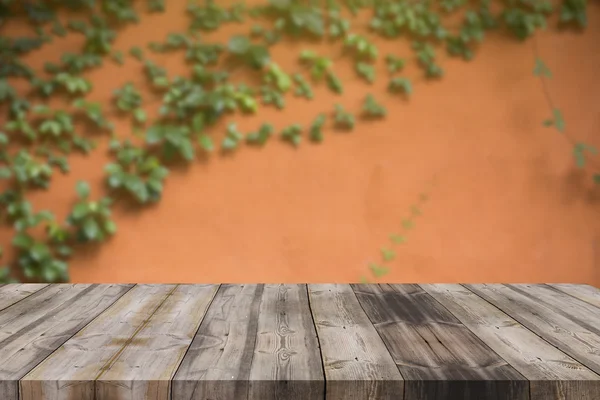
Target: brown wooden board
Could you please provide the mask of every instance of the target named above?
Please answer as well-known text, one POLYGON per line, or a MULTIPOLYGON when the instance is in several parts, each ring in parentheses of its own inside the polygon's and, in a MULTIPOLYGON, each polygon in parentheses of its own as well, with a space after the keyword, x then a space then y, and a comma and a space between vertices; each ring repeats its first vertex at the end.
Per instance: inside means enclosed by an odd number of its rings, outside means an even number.
POLYGON ((597 312, 597 308, 587 316, 584 310, 592 306, 566 294, 562 298, 552 301, 553 305, 546 302, 548 296, 544 295, 544 301, 540 297, 540 293, 534 286, 524 287, 509 285, 470 284, 465 286, 509 315, 514 319, 559 349, 598 374, 600 374, 600 337, 598 333, 600 325, 593 326, 588 322, 597 320, 600 316, 597 312), (587 305, 582 308, 582 303, 587 305))
POLYGON ((32 295, 0 312, 0 400, 17 400, 19 380, 24 377, 27 373, 62 345, 81 329, 127 292, 134 285, 53 285, 32 295))
POLYGON ((267 399, 318 400, 365 399, 442 400, 449 399, 486 400, 600 400, 600 311, 596 287, 564 284, 425 285, 267 284, 233 285, 135 285, 9 284, 0 286, 0 400, 260 400, 267 399))
POLYGON ((177 399, 250 399, 254 400, 283 399, 322 399, 324 395, 324 381, 317 338, 308 303, 306 285, 223 285, 217 294, 173 381, 173 397, 177 399))
POLYGON ((579 363, 544 340, 493 305, 459 284, 420 284, 424 290, 441 303, 469 329, 492 349, 530 381, 531 400, 600 399, 600 376, 579 363))
POLYGON ((137 285, 99 317, 83 329, 21 380, 22 400, 42 400, 48 398, 91 400, 137 399, 168 400, 170 393, 170 382, 194 335, 217 289, 218 285, 137 285))
POLYGON ((464 399, 524 400, 529 398, 529 382, 517 371, 469 330, 443 306, 417 285, 385 285, 364 284, 352 286, 360 303, 384 341, 405 380, 405 400, 464 399))
POLYGON ((0 311, 16 303, 38 291, 48 286, 48 284, 4 284, 0 286, 0 311))
POLYGON ((589 285, 573 284, 550 284, 549 286, 561 291, 595 306, 600 308, 600 289, 589 285))
POLYGON ((358 399, 403 400, 404 384, 403 379, 387 348, 360 305, 350 285, 344 284, 308 284, 311 309, 319 339, 326 379, 326 400, 360 400, 358 399))

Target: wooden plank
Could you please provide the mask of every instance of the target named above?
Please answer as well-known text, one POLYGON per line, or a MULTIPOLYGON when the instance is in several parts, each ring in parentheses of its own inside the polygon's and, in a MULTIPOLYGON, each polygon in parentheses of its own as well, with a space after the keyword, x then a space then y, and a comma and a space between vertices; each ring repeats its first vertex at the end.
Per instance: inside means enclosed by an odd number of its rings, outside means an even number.
MULTIPOLYGON (((504 285, 470 284, 465 286, 509 315, 514 319, 544 339, 596 373, 600 374, 600 335, 598 335, 598 329, 590 325, 587 321, 565 313, 562 309, 573 309, 567 303, 558 308, 549 305, 540 299, 538 295, 533 296, 528 292, 513 286, 504 285)), ((590 318, 595 319, 591 314, 590 318)))
POLYGON ((305 285, 223 285, 217 294, 172 383, 173 399, 247 399, 258 400, 279 398, 292 399, 322 399, 324 395, 324 384, 316 334, 308 306, 308 300, 305 285))
POLYGON ((31 296, 5 310, 0 316, 0 374, 0 399, 18 400, 18 381, 34 367, 126 292, 132 285, 53 285, 31 296))
POLYGON ((0 311, 1 311, 18 302, 38 291, 48 286, 48 284, 7 284, 0 286, 0 311))
POLYGON ((217 287, 212 285, 137 285, 96 319, 68 341, 21 380, 22 400, 61 399, 99 400, 118 399, 169 399, 169 382, 192 339, 193 335, 217 287))
POLYGON ((436 300, 416 285, 382 285, 365 284, 352 286, 361 304, 385 343, 405 380, 405 400, 468 398, 472 399, 517 400, 529 399, 529 384, 527 380, 476 336, 436 300))
POLYGON ((549 286, 568 294, 581 300, 600 308, 600 289, 589 285, 573 284, 550 284, 549 286))
POLYGON ((173 399, 243 399, 247 398, 249 375, 257 332, 259 308, 264 285, 222 285, 216 295, 172 381, 172 391, 173 399))
POLYGON ((307 286, 298 284, 293 285, 274 284, 265 286, 260 307, 257 339, 250 374, 249 399, 272 399, 323 400, 325 392, 325 384, 318 340, 308 301, 307 286))
POLYGON ((326 400, 350 400, 367 399, 380 400, 403 399, 404 389, 403 379, 396 365, 384 343, 361 307, 350 285, 342 284, 309 284, 308 290, 311 309, 320 344, 326 380, 326 400))
POLYGON ((545 284, 508 284, 507 287, 531 298, 536 300, 543 305, 568 318, 587 324, 593 332, 600 335, 600 308, 594 306, 588 303, 549 286, 545 284))
POLYGON ((585 367, 553 346, 483 299, 461 285, 455 284, 420 284, 423 289, 442 304, 468 328, 493 350, 530 381, 530 394, 532 400, 593 399, 600 399, 600 376, 585 367))

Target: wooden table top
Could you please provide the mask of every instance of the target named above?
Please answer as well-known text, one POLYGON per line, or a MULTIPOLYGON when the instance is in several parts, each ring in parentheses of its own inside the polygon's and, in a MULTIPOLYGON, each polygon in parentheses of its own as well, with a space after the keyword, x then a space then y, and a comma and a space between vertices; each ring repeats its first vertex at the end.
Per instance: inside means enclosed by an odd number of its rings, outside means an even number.
POLYGON ((159 284, 12 284, 0 286, 0 400, 115 400, 170 399, 175 400, 366 399, 443 400, 600 399, 600 289, 585 285, 561 284, 423 284, 419 285, 369 284, 221 284, 159 284))

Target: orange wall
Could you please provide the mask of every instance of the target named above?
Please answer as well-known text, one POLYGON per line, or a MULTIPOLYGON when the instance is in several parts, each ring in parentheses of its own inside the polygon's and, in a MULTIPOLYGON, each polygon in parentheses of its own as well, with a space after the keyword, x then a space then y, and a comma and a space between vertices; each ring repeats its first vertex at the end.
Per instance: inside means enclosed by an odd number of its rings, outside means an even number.
MULTIPOLYGON (((263 150, 244 147, 228 158, 214 154, 184 170, 173 171, 167 182, 164 198, 158 206, 139 211, 116 208, 117 236, 98 249, 82 249, 71 263, 72 282, 333 282, 356 281, 367 272, 367 263, 379 260, 379 248, 388 244, 388 235, 401 230, 401 221, 434 175, 438 181, 405 244, 396 247, 398 255, 383 282, 583 282, 600 285, 600 192, 592 186, 589 172, 576 170, 568 143, 555 131, 540 124, 549 116, 540 81, 533 76, 532 42, 521 43, 491 34, 472 63, 442 57, 446 75, 440 82, 425 82, 416 68, 408 67, 406 75, 414 78, 414 95, 409 102, 384 93, 386 82, 383 64, 373 88, 355 78, 350 61, 338 61, 336 69, 346 81, 344 97, 336 97, 323 88, 316 91, 315 101, 289 100, 285 112, 266 109, 250 119, 236 117, 243 132, 253 129, 263 122, 271 122, 278 128, 297 122, 306 124, 337 101, 356 111, 369 90, 386 103, 390 115, 384 122, 360 123, 354 133, 327 132, 323 145, 305 142, 297 149, 273 139, 263 150)), ((549 89, 564 113, 570 135, 600 146, 600 53, 596 44, 600 36, 600 7, 595 2, 588 10, 590 24, 585 34, 546 32, 539 35, 539 52, 555 74, 549 89)), ((72 157, 72 174, 55 178, 51 192, 32 196, 36 208, 51 208, 64 217, 74 199, 74 184, 79 178, 91 181, 97 195, 102 188, 103 166, 109 161, 102 148, 89 157, 72 157)), ((125 28, 115 45, 126 53, 131 46, 164 39, 167 33, 185 29, 187 19, 182 12, 185 1, 168 1, 168 14, 145 17, 140 25, 125 28)), ((140 63, 128 57, 124 67, 108 62, 105 67, 89 74, 96 87, 90 99, 106 101, 114 89, 130 80, 143 86, 140 63)), ((57 40, 28 57, 33 64, 56 60, 63 51, 78 51, 79 38, 57 40)), ((276 47, 274 59, 289 71, 293 71, 302 42, 276 47)), ((184 71, 181 55, 153 57, 172 71, 184 71)), ((406 41, 379 43, 383 55, 388 48, 412 58, 406 41)), ((232 27, 213 35, 224 40, 242 28, 232 27)), ((118 130, 129 134, 129 123, 121 120, 118 130)), ((8 244, 11 232, 3 231, 2 243, 8 244)), ((339 51, 322 45, 322 51, 339 51)))

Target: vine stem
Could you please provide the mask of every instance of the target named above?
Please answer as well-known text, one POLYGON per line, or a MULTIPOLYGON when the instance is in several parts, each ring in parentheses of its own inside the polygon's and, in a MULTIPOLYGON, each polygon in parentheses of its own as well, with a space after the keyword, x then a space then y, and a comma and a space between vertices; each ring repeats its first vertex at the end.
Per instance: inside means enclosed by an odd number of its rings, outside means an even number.
MULTIPOLYGON (((551 110, 556 110, 555 104, 550 93, 546 77, 543 74, 539 76, 542 84, 543 93, 547 103, 551 110)), ((534 35, 532 42, 533 46, 533 50, 535 59, 537 60, 541 59, 539 50, 538 41, 537 35, 534 35)), ((562 137, 573 147, 577 146, 576 140, 566 132, 562 132, 562 137)), ((600 169, 599 165, 592 162, 591 165, 596 168, 600 169)))

